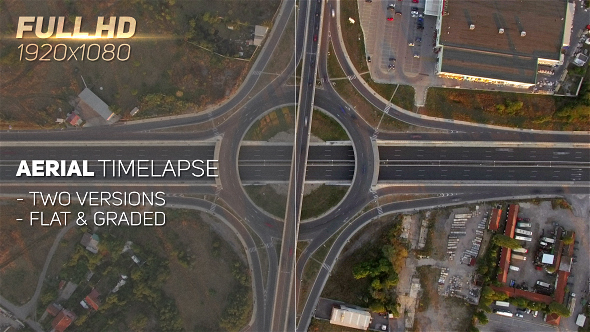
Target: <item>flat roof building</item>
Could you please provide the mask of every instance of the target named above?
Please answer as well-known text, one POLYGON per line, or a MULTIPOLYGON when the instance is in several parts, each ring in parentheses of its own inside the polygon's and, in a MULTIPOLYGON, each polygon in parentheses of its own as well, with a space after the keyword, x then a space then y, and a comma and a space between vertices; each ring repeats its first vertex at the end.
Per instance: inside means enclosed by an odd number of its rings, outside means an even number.
POLYGON ((361 310, 346 307, 342 305, 335 305, 332 310, 330 322, 331 324, 343 326, 363 330, 367 330, 371 321, 371 316, 369 312, 361 310))
POLYGON ((494 208, 492 211, 492 212, 489 223, 489 230, 493 230, 494 231, 498 230, 501 217, 502 211, 501 209, 494 208))
POLYGON ((101 116, 104 120, 108 121, 112 119, 115 114, 109 109, 108 105, 89 89, 85 88, 79 95, 80 101, 89 107, 101 116))
POLYGON ((536 2, 509 0, 499 2, 483 0, 462 1, 454 0, 425 0, 425 14, 437 16, 437 47, 440 47, 437 69, 438 75, 457 79, 507 85, 528 88, 535 85, 538 65, 555 65, 563 63, 562 47, 567 46, 570 38, 571 14, 568 2, 560 0, 536 2))

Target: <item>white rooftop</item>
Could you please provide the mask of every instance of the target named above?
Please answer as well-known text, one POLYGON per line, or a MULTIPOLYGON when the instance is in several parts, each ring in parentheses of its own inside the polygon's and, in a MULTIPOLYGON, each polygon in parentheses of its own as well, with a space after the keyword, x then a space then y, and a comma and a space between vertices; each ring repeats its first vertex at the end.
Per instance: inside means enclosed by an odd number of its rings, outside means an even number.
POLYGON ((543 254, 542 259, 542 263, 545 264, 553 264, 554 262, 554 255, 550 254, 543 254))
POLYGON ((371 321, 371 316, 369 312, 350 308, 343 306, 339 308, 333 308, 330 323, 336 325, 344 326, 363 330, 367 330, 371 321))
POLYGON ((89 89, 85 88, 79 95, 78 97, 95 111, 103 118, 108 121, 113 117, 114 113, 110 111, 108 105, 89 89))

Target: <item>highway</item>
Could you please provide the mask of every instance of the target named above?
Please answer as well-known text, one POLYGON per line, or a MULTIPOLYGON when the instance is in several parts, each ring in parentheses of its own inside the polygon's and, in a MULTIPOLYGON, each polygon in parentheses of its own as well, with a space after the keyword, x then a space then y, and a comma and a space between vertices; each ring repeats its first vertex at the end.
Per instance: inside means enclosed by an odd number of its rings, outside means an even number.
POLYGON ((384 214, 516 197, 551 197, 569 194, 588 194, 590 136, 570 132, 560 133, 478 126, 418 116, 382 100, 360 79, 351 65, 339 36, 339 6, 336 0, 295 2, 283 1, 269 34, 250 72, 237 92, 222 104, 195 114, 121 123, 108 127, 63 130, 15 131, 0 131, 0 194, 4 196, 26 195, 31 190, 97 191, 127 190, 141 191, 162 190, 168 194, 169 207, 198 209, 221 219, 241 239, 249 261, 253 287, 254 312, 245 331, 295 331, 306 331, 317 300, 341 249, 352 235, 373 219, 384 214), (15 179, 18 161, 25 159, 84 160, 155 160, 159 171, 167 160, 219 159, 218 178, 194 178, 187 174, 145 180, 127 176, 104 179, 15 179), (329 79, 327 71, 327 52, 330 42, 346 75, 350 75, 353 86, 374 106, 401 121, 426 128, 430 132, 406 133, 383 132, 367 124, 325 80, 329 79), (277 106, 298 105, 293 144, 242 143, 244 136, 253 123, 277 106), (302 191, 305 182, 345 184, 351 187, 339 205, 318 219, 300 221, 302 191), (290 183, 286 217, 278 219, 260 210, 246 195, 242 185, 273 182, 290 183), (289 65, 267 85, 258 91, 259 78, 275 52, 290 15, 296 12, 296 42, 289 65), (314 107, 326 111, 338 121, 350 136, 350 142, 342 145, 308 143, 314 107), (302 269, 316 249, 341 230, 308 296, 299 302, 302 269), (370 203, 383 195, 413 193, 441 196, 408 202, 388 204, 360 213, 370 203), (310 242, 296 262, 297 239, 310 242), (180 196, 204 194, 214 198, 209 201, 180 196), (295 314, 298 303, 306 303, 298 322, 295 314), (299 86, 292 86, 292 74, 298 75, 299 86), (317 87, 316 72, 323 83, 317 87), (294 73, 298 65, 301 73, 294 73), (332 8, 337 16, 331 17, 332 8))
POLYGON ((272 318, 271 331, 294 331, 296 327, 296 318, 297 292, 295 286, 295 254, 298 240, 299 222, 303 197, 303 188, 305 177, 314 102, 318 44, 318 39, 321 34, 319 27, 321 15, 323 9, 322 2, 308 1, 307 20, 303 39, 304 43, 302 52, 303 58, 301 64, 302 70, 300 74, 299 93, 297 106, 295 130, 295 141, 292 153, 292 164, 290 170, 288 196, 281 245, 281 250, 279 264, 279 273, 277 277, 277 285, 275 293, 282 296, 275 296, 275 301, 272 312, 272 318))

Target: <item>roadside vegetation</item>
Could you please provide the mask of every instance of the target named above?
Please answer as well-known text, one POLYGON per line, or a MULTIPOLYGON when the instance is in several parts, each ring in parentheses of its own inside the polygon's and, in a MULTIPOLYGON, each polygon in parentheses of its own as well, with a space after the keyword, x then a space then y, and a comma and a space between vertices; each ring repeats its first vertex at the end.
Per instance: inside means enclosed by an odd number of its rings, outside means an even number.
POLYGON ((360 24, 358 9, 358 5, 356 1, 340 1, 340 14, 342 35, 347 52, 353 64, 359 73, 362 73, 368 70, 366 58, 363 34, 360 24), (353 18, 356 23, 350 23, 349 18, 353 18))
POLYGON ((324 141, 345 141, 350 140, 346 132, 340 124, 333 118, 329 115, 325 114, 322 110, 315 109, 313 113, 311 132, 314 135, 324 141))
POLYGON ((261 208, 265 211, 277 217, 282 219, 285 217, 285 213, 287 198, 285 194, 280 194, 270 185, 248 185, 243 187, 250 198, 257 206, 261 208))
POLYGON ((384 84, 375 82, 370 76, 370 74, 366 74, 364 78, 368 85, 378 94, 384 98, 391 101, 391 103, 400 107, 407 110, 413 110, 414 106, 414 100, 415 92, 413 87, 408 85, 390 84, 384 84))
MULTIPOLYGON (((378 109, 367 101, 354 87, 347 79, 333 81, 334 89, 342 96, 347 96, 343 99, 353 107, 351 111, 359 115, 372 126, 382 131, 406 131, 412 128, 412 126, 397 120, 378 109)), ((335 57, 335 55, 331 55, 329 57, 335 57)), ((329 74, 332 78, 332 73, 329 74)))
MULTIPOLYGON (((70 243, 61 244, 56 263, 64 262, 55 270, 56 264, 51 267, 52 275, 47 276, 37 309, 39 318, 49 304, 57 301, 65 308, 74 312, 78 317, 68 329, 73 331, 106 330, 144 331, 149 330, 167 331, 238 330, 247 324, 252 312, 251 284, 243 254, 234 251, 240 242, 232 237, 227 243, 202 220, 211 216, 192 211, 165 209, 167 226, 159 228, 135 227, 114 227, 99 230, 98 254, 91 253, 79 244, 82 234, 91 231, 88 227, 75 228, 72 234, 68 234, 70 243), (100 304, 97 311, 84 309, 79 302, 94 289, 98 291, 100 304), (73 282, 78 286, 68 299, 58 299, 57 287, 61 280, 73 282), (111 291, 123 278, 127 276, 126 282, 115 292, 111 291), (129 247, 128 251, 123 252, 123 247, 129 247)), ((52 319, 46 319, 40 323, 49 331, 52 319)))
POLYGON ((322 296, 369 308, 373 312, 389 312, 399 316, 397 298, 395 287, 399 281, 398 273, 402 268, 408 255, 407 244, 400 237, 402 230, 401 216, 396 216, 392 222, 383 228, 379 237, 355 251, 345 260, 340 261, 333 271, 324 289, 322 296))
POLYGON ((271 112, 264 116, 257 122, 253 124, 245 135, 243 140, 260 141, 267 141, 279 133, 294 129, 294 123, 295 119, 294 116, 295 112, 294 107, 282 107, 271 112))
POLYGON ((545 130, 590 130, 590 70, 586 74, 578 97, 556 97, 552 96, 512 93, 440 88, 429 88, 425 107, 420 110, 421 113, 429 116, 510 127, 545 130))
POLYGON ((322 184, 319 188, 315 189, 309 194, 303 197, 301 212, 301 220, 317 217, 328 211, 339 203, 346 194, 350 186, 326 185, 322 184))

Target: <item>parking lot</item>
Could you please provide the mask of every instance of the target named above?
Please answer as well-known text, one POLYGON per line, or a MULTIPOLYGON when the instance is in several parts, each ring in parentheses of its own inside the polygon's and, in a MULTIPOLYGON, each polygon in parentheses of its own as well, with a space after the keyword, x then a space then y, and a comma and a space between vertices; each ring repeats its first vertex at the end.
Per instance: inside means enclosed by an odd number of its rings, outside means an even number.
MULTIPOLYGON (((484 325, 478 325, 478 329, 482 332, 499 332, 522 331, 549 332, 558 331, 558 328, 544 323, 543 320, 542 314, 540 314, 535 318, 531 315, 524 315, 524 318, 499 316, 491 313, 487 315, 489 320, 488 324, 484 325)), ((511 306, 510 310, 514 312, 517 308, 511 306)))
POLYGON ((423 15, 424 1, 420 0, 417 4, 411 0, 395 0, 387 1, 359 2, 360 18, 364 33, 367 56, 371 56, 371 65, 369 66, 372 78, 376 81, 385 81, 393 83, 413 83, 412 77, 417 79, 419 75, 425 76, 434 74, 435 55, 433 51, 435 17, 423 15), (396 13, 393 17, 393 22, 386 19, 391 16, 387 9, 389 5, 394 5, 396 13), (423 20, 422 28, 418 28, 418 20, 423 20), (413 8, 417 9, 417 13, 411 14, 413 8), (395 64, 391 59, 395 59, 395 64), (393 69, 392 64, 396 65, 393 69))

